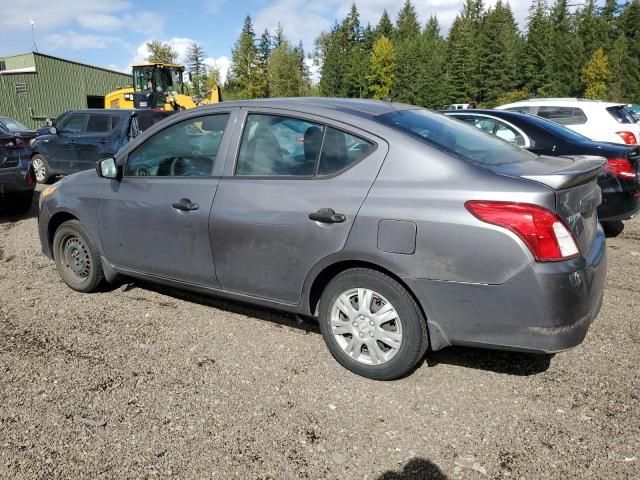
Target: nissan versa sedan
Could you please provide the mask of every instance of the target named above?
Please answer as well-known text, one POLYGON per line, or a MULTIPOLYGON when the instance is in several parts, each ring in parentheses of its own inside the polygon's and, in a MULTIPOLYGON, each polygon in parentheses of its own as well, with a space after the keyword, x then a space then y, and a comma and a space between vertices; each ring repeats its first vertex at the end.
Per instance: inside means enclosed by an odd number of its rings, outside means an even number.
POLYGON ((177 113, 143 133, 114 156, 97 162, 96 170, 74 174, 41 192, 38 228, 44 254, 53 259, 63 280, 75 291, 90 292, 121 275, 316 317, 330 353, 347 369, 373 379, 394 379, 409 373, 430 349, 437 350, 453 344, 538 352, 559 352, 581 343, 600 309, 606 273, 605 239, 595 213, 602 197, 596 181, 605 161, 597 157, 539 157, 456 120, 417 107, 386 102, 306 98, 223 103, 177 113))

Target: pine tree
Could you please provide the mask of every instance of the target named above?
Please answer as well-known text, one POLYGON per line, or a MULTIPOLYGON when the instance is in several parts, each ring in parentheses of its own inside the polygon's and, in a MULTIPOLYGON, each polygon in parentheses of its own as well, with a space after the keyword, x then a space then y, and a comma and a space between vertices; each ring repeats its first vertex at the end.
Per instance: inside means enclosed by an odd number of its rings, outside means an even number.
POLYGON ((545 0, 533 0, 529 13, 527 34, 523 52, 523 78, 525 88, 534 95, 544 95, 551 91, 552 75, 552 58, 553 52, 550 47, 552 40, 552 27, 545 0))
POLYGON ((394 33, 394 28, 389 15, 385 8, 381 17, 378 24, 375 29, 375 37, 378 38, 381 36, 385 36, 389 39, 391 39, 394 33))
POLYGON ((149 54, 146 58, 147 63, 158 63, 175 64, 178 60, 178 53, 170 44, 155 40, 146 43, 146 47, 149 53, 149 54))
POLYGON ((341 26, 343 30, 346 41, 347 48, 345 61, 346 71, 344 81, 344 95, 351 98, 359 98, 363 97, 366 91, 368 65, 369 61, 369 52, 365 51, 362 29, 360 23, 360 16, 356 6, 353 4, 348 15, 344 20, 341 26))
POLYGON ((598 48, 593 54, 589 60, 582 69, 581 78, 585 91, 585 97, 592 99, 603 100, 607 90, 607 83, 610 73, 608 63, 608 59, 602 48, 598 48))
POLYGON ((247 15, 240 37, 236 42, 232 50, 232 61, 230 66, 229 75, 227 82, 227 88, 233 92, 239 98, 256 98, 262 96, 262 84, 259 78, 259 72, 257 67, 258 55, 258 50, 255 44, 255 35, 253 28, 251 17, 247 15))
POLYGON ((271 95, 269 91, 268 70, 269 58, 272 51, 272 39, 268 29, 265 29, 258 42, 257 61, 257 66, 259 73, 259 78, 261 85, 261 95, 263 98, 267 98, 271 95))
POLYGON ((556 0, 550 12, 550 17, 552 26, 551 59, 552 78, 550 95, 562 97, 576 95, 580 89, 580 66, 581 57, 579 53, 582 49, 579 38, 575 33, 574 22, 569 13, 568 0, 556 0))
POLYGON ((342 25, 335 23, 330 32, 322 34, 317 40, 314 57, 316 62, 320 67, 321 76, 319 86, 320 94, 324 96, 339 97, 345 97, 347 94, 346 90, 345 73, 347 67, 346 58, 349 47, 343 26, 342 25))
POLYGON ((272 97, 295 97, 302 95, 303 85, 303 81, 302 74, 300 70, 300 57, 298 52, 290 44, 286 39, 283 39, 281 44, 272 51, 269 60, 269 80, 270 90, 272 97))
POLYGON ((273 47, 274 49, 280 46, 286 41, 286 37, 284 33, 284 30, 280 22, 278 22, 275 34, 273 35, 272 44, 273 42, 273 47))
POLYGON ((394 82, 395 72, 397 67, 394 49, 392 43, 386 36, 382 35, 375 41, 371 55, 370 68, 368 76, 369 88, 369 93, 373 99, 384 100, 389 98, 394 82))
POLYGON ((193 88, 193 92, 196 96, 200 96, 205 91, 206 87, 207 74, 206 67, 204 63, 205 55, 205 51, 203 46, 193 41, 186 50, 186 64, 190 77, 191 84, 193 88))
POLYGON ((478 40, 479 53, 477 57, 478 61, 478 69, 477 73, 478 83, 479 101, 492 106, 495 105, 497 99, 515 88, 517 84, 517 54, 519 39, 519 34, 514 17, 508 4, 504 5, 498 0, 494 8, 490 9, 484 18, 478 40))
POLYGON ((447 97, 446 70, 445 66, 446 58, 446 43, 440 34, 440 27, 436 16, 431 16, 428 20, 422 33, 421 48, 421 57, 422 61, 421 70, 421 79, 420 83, 421 93, 417 103, 419 105, 434 108, 442 108, 443 104, 447 102, 447 97))
POLYGON ((394 32, 394 38, 396 42, 401 42, 405 40, 411 40, 416 38, 420 33, 420 27, 415 9, 410 0, 406 0, 398 15, 394 32))

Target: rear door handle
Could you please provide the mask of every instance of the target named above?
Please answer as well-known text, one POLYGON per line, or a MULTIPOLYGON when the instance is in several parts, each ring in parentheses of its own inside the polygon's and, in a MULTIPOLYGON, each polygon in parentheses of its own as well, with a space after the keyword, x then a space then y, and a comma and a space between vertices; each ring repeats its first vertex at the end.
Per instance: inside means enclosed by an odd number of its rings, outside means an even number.
POLYGON ((193 211, 198 209, 199 205, 196 203, 191 202, 191 200, 187 199, 182 199, 172 204, 172 207, 177 210, 184 211, 193 211))
POLYGON ((342 223, 346 221, 346 215, 337 213, 333 209, 327 208, 322 208, 316 212, 308 214, 308 218, 313 221, 330 224, 335 223, 342 223))

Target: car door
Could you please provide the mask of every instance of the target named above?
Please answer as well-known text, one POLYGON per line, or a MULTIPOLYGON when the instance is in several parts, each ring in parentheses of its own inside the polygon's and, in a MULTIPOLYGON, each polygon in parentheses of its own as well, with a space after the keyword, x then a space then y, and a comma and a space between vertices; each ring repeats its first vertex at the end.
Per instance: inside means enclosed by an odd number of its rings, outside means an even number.
MULTIPOLYGON (((102 157, 105 150, 110 146, 112 133, 121 117, 118 115, 113 115, 106 113, 90 113, 85 131, 75 135, 76 160, 71 167, 73 171, 80 171, 93 168, 96 162, 102 157)), ((112 151, 108 154, 114 154, 116 151, 112 151)))
POLYGON ((87 124, 89 117, 89 113, 72 113, 62 120, 56 128, 57 132, 56 135, 52 135, 47 144, 48 155, 47 159, 52 170, 68 173, 73 171, 73 166, 76 161, 76 141, 77 136, 86 131, 87 124))
POLYGON ((229 130, 226 125, 232 124, 235 113, 233 109, 205 115, 195 110, 188 115, 182 115, 175 121, 140 142, 133 142, 118 155, 118 164, 123 166, 123 177, 121 181, 111 180, 101 191, 98 212, 100 237, 108 261, 122 272, 147 275, 216 288, 217 284, 209 235, 209 215, 221 174, 229 141, 229 130))
POLYGON ((211 234, 218 279, 224 290, 294 305, 300 302, 303 283, 311 268, 323 258, 341 250, 345 243, 356 215, 382 164, 388 148, 385 142, 355 128, 306 115, 269 109, 257 109, 242 113, 243 128, 235 135, 236 155, 235 162, 228 161, 224 176, 218 187, 212 213, 211 234))

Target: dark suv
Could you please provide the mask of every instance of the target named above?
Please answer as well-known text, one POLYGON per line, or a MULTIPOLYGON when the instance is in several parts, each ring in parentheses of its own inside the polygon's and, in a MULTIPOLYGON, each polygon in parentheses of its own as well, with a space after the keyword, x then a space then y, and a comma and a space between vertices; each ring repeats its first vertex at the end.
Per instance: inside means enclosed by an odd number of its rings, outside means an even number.
POLYGON ((36 133, 17 121, 7 117, 0 117, 0 209, 4 210, 8 206, 10 210, 16 213, 24 213, 30 209, 35 183, 34 175, 31 168, 29 143, 36 133))
POLYGON ((104 109, 89 109, 66 112, 59 117, 55 126, 49 127, 46 134, 38 136, 32 143, 32 160, 36 178, 39 183, 47 183, 53 176, 69 174, 93 168, 97 160, 114 155, 133 138, 152 125, 168 116, 171 112, 147 110, 104 109))

